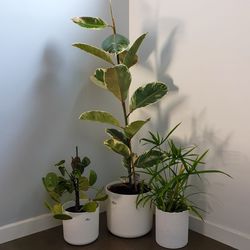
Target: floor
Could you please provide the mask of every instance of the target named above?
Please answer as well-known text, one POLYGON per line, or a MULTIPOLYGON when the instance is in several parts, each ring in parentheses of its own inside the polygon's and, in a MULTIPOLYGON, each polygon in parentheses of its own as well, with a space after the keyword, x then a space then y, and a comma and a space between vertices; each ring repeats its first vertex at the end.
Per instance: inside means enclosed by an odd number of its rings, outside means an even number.
MULTIPOLYGON (((38 233, 19 239, 5 243, 0 245, 0 250, 76 250, 80 249, 89 250, 157 250, 161 250, 166 249, 157 245, 157 244, 154 240, 154 230, 145 236, 135 239, 125 239, 117 237, 108 232, 106 228, 106 218, 105 214, 101 214, 100 222, 100 234, 98 240, 91 244, 83 246, 72 246, 66 243, 63 239, 61 226, 38 233)), ((181 249, 184 250, 230 250, 235 249, 230 247, 197 233, 190 231, 189 236, 189 242, 187 246, 181 249)))

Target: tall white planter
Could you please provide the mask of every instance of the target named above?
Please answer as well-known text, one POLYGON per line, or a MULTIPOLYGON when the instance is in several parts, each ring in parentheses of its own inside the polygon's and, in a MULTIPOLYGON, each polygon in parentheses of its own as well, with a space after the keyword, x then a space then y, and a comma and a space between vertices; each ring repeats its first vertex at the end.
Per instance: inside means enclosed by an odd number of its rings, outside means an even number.
POLYGON ((63 220, 63 230, 64 240, 70 244, 75 245, 84 245, 90 243, 94 241, 98 238, 99 232, 99 205, 97 208, 95 212, 90 212, 74 213, 66 211, 66 209, 74 205, 74 201, 69 201, 71 202, 68 202, 63 205, 64 213, 69 215, 73 218, 69 220, 63 220))
POLYGON ((189 212, 185 211, 177 213, 173 213, 165 212, 156 208, 156 242, 161 246, 166 248, 175 249, 184 247, 188 242, 188 238, 189 218, 189 212))
POLYGON ((140 205, 137 209, 136 204, 137 195, 127 195, 114 193, 109 190, 109 187, 113 184, 118 183, 116 182, 106 185, 106 193, 108 194, 107 207, 107 226, 109 231, 113 234, 120 237, 129 238, 134 238, 142 236, 148 233, 152 229, 153 215, 153 210, 150 206, 149 201, 144 207, 140 205))

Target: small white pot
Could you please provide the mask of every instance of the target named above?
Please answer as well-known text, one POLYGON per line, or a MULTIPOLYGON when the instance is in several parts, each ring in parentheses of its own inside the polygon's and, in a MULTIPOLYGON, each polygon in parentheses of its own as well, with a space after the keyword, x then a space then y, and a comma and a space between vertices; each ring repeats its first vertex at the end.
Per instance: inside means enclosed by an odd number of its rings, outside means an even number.
POLYGON ((66 211, 67 208, 74 206, 75 202, 71 201, 69 202, 68 202, 63 205, 64 213, 69 215, 73 218, 69 220, 63 220, 63 230, 64 240, 70 244, 75 245, 84 245, 90 243, 94 241, 98 238, 99 232, 99 205, 97 208, 95 212, 90 212, 74 213, 66 211))
POLYGON ((165 212, 157 208, 156 209, 156 242, 161 246, 166 248, 175 249, 184 247, 188 242, 188 238, 189 218, 189 213, 187 210, 182 212, 177 213, 173 213, 165 212))
POLYGON ((107 226, 109 231, 113 234, 120 237, 129 238, 134 238, 142 236, 146 234, 150 231, 152 227, 153 217, 153 210, 150 206, 149 202, 144 206, 140 205, 136 209, 136 203, 137 195, 127 195, 114 193, 109 190, 109 187, 118 182, 114 182, 106 185, 106 193, 108 194, 107 207, 107 226))

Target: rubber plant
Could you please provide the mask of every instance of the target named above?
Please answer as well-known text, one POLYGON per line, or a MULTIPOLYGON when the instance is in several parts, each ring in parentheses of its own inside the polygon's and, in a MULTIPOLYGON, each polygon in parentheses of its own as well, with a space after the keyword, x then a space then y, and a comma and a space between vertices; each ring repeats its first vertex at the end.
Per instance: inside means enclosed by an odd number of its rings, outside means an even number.
POLYGON ((54 202, 53 206, 46 201, 45 200, 45 205, 50 211, 53 214, 54 218, 64 220, 71 219, 71 216, 63 212, 63 207, 61 201, 62 197, 67 193, 74 194, 75 205, 68 210, 71 212, 94 212, 98 205, 98 201, 102 201, 106 199, 107 196, 102 192, 102 189, 97 189, 93 186, 96 182, 97 178, 97 175, 94 170, 90 170, 88 177, 84 176, 83 174, 86 169, 90 164, 90 160, 87 156, 82 159, 78 156, 78 147, 76 147, 76 156, 72 157, 71 164, 71 171, 68 170, 65 163, 65 160, 62 160, 54 165, 58 170, 58 174, 54 172, 49 172, 46 176, 42 178, 43 184, 50 197, 54 202), (87 192, 91 188, 96 191, 95 199, 91 199, 88 195, 87 192), (80 203, 80 199, 86 200, 83 206, 80 203))
POLYGON ((75 43, 73 46, 110 64, 109 68, 98 68, 90 78, 93 83, 107 91, 111 92, 120 104, 124 119, 122 123, 110 113, 105 111, 95 110, 85 112, 80 115, 80 119, 83 120, 105 123, 114 127, 105 129, 110 138, 104 141, 105 145, 114 152, 120 154, 123 158, 123 164, 128 173, 127 178, 127 185, 134 192, 138 192, 138 185, 136 175, 136 166, 137 154, 133 151, 132 144, 132 140, 136 133, 151 119, 130 121, 130 115, 137 110, 159 101, 168 91, 166 84, 158 81, 145 84, 137 89, 128 101, 128 95, 132 77, 129 69, 136 64, 138 60, 137 52, 147 34, 143 34, 135 40, 132 46, 127 38, 117 32, 116 25, 112 9, 111 1, 109 1, 110 11, 112 23, 110 25, 101 18, 93 17, 78 17, 72 18, 73 22, 84 28, 95 30, 111 29, 111 35, 104 39, 100 48, 84 43, 75 43))

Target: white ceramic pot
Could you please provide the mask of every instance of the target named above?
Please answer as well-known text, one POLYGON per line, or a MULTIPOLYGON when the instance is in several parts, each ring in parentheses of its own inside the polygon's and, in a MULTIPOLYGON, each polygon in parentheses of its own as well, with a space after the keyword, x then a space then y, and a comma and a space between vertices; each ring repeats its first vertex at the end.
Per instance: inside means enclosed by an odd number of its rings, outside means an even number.
POLYGON ((73 245, 84 245, 90 243, 94 241, 98 238, 99 232, 99 205, 97 208, 95 212, 90 212, 74 213, 66 211, 66 209, 73 206, 75 202, 71 201, 66 203, 63 206, 64 212, 72 217, 72 219, 68 220, 63 220, 63 233, 65 241, 73 245))
POLYGON ((144 207, 141 205, 136 209, 136 203, 137 195, 127 195, 114 193, 109 190, 110 186, 119 182, 114 182, 106 185, 106 193, 108 194, 107 207, 107 226, 109 231, 113 234, 120 237, 129 238, 134 238, 142 236, 146 234, 150 231, 152 227, 153 217, 153 210, 150 206, 149 201, 144 207))
POLYGON ((187 210, 182 212, 177 213, 173 213, 165 212, 157 208, 156 209, 156 216, 155 214, 156 222, 156 242, 161 246, 166 248, 175 249, 184 247, 188 243, 188 239, 189 217, 189 213, 187 210))

